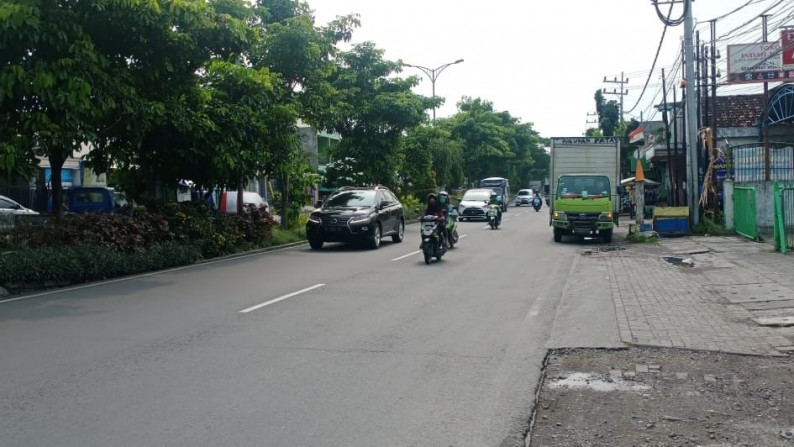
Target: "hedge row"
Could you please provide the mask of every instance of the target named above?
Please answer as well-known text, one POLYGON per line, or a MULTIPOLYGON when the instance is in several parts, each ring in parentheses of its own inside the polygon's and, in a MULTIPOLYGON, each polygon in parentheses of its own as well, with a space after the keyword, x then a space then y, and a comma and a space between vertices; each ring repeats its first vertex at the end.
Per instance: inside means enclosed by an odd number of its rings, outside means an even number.
POLYGON ((81 245, 67 246, 48 246, 28 248, 0 253, 0 286, 12 291, 17 291, 29 288, 37 288, 99 280, 163 269, 193 263, 202 258, 200 246, 176 242, 165 242, 151 245, 145 250, 130 252, 119 251, 113 248, 81 245))

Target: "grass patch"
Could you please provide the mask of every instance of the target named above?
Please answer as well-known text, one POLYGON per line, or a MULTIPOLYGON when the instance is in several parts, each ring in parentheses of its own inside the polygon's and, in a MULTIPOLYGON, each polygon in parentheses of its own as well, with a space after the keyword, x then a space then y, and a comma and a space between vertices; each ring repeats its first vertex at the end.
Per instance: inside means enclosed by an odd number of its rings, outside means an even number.
POLYGON ((626 240, 631 243, 646 243, 655 244, 659 242, 658 236, 655 235, 647 236, 641 233, 632 233, 627 235, 626 240))
POLYGON ((731 230, 726 230, 722 224, 716 222, 708 217, 704 217, 692 230, 692 234, 704 236, 727 236, 735 234, 731 230))
POLYGON ((305 241, 306 240, 305 231, 304 229, 289 229, 285 230, 280 228, 273 228, 272 233, 272 239, 269 245, 274 246, 305 241))

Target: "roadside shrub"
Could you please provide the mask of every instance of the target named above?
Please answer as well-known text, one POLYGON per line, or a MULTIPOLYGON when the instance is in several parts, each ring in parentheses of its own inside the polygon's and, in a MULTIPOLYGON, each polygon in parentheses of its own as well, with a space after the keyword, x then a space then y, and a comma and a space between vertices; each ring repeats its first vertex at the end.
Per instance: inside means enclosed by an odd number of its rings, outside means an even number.
POLYGON ((704 215, 700 222, 692 229, 692 233, 696 235, 713 236, 721 236, 732 235, 733 233, 725 228, 722 224, 716 222, 713 216, 704 215))
POLYGON ((11 290, 17 290, 27 287, 53 286, 78 283, 140 273, 190 264, 202 258, 197 245, 172 242, 165 242, 152 245, 146 249, 133 252, 122 252, 109 247, 99 247, 83 245, 67 246, 47 246, 11 251, 0 254, 0 285, 11 290))
POLYGON ((422 213, 423 208, 420 200, 413 195, 409 194, 400 198, 400 200, 403 206, 404 215, 406 220, 410 220, 417 219, 422 213))
POLYGON ((169 223, 159 216, 148 212, 132 212, 123 214, 100 214, 92 213, 66 214, 61 222, 57 222, 53 219, 41 230, 20 229, 27 233, 25 238, 17 236, 16 241, 26 240, 25 244, 16 245, 28 245, 33 247, 67 245, 85 245, 95 247, 104 247, 126 252, 140 251, 154 244, 168 241, 174 238, 169 230, 169 223))

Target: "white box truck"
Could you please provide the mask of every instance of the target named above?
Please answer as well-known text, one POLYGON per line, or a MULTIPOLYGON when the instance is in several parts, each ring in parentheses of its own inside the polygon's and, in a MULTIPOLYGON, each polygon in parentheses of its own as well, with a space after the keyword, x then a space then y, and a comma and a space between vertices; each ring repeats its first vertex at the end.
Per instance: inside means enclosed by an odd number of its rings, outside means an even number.
POLYGON ((570 235, 584 237, 600 237, 604 242, 611 243, 614 226, 617 222, 619 202, 618 192, 620 177, 619 171, 620 141, 614 137, 572 137, 572 138, 551 138, 550 165, 551 194, 550 207, 550 224, 553 228, 554 242, 560 242, 563 236, 570 235))

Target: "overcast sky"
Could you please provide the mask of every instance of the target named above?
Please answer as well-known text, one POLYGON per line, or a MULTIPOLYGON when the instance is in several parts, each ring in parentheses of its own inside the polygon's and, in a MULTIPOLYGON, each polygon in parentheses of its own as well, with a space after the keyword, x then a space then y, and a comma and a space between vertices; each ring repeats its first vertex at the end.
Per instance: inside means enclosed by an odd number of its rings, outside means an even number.
MULTIPOLYGON (((604 75, 612 79, 623 71, 629 79, 624 100, 627 118, 654 115, 652 104, 661 102, 659 68, 672 69, 681 46, 683 26, 668 28, 657 67, 642 99, 640 93, 648 75, 664 28, 650 0, 492 0, 487 2, 467 0, 308 0, 315 13, 318 24, 324 24, 338 15, 360 13, 362 26, 354 32, 354 42, 372 41, 386 52, 386 58, 431 68, 462 58, 466 62, 448 68, 437 80, 436 93, 447 101, 437 112, 440 118, 456 113, 456 104, 463 95, 490 100, 498 110, 506 110, 523 121, 532 122, 543 137, 581 135, 586 128, 587 114, 595 111, 593 95, 598 88, 618 88, 616 84, 603 84, 604 75)), ((776 23, 794 25, 794 0, 696 0, 692 9, 703 39, 709 39, 706 22, 749 3, 746 7, 716 22, 718 37, 747 22, 752 23, 717 41, 718 49, 725 56, 725 44, 761 41, 761 19, 753 19, 771 7, 770 32, 774 41, 779 38, 776 23)), ((720 94, 758 92, 760 86, 721 87, 720 94)), ((423 81, 414 91, 430 97, 431 83, 423 76, 423 81)), ((404 75, 422 75, 417 69, 405 68, 404 75)), ((681 5, 672 11, 673 19, 681 14, 681 5)), ((726 74, 724 57, 721 72, 726 74)))

